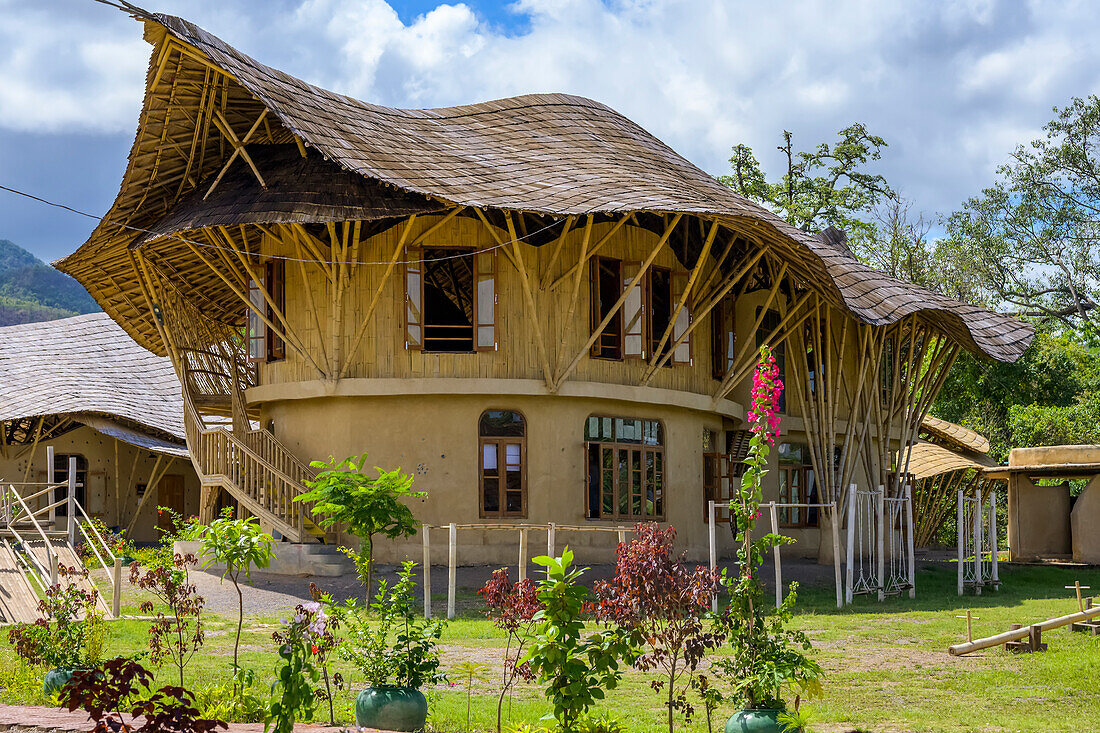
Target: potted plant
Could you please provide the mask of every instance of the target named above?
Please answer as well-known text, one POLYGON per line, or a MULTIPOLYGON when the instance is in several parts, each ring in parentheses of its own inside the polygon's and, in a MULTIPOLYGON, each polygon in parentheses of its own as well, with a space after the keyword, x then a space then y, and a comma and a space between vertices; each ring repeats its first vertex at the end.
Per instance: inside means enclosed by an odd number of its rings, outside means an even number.
POLYGON ((779 545, 793 542, 790 538, 770 533, 754 540, 752 534, 760 514, 761 486, 766 469, 770 447, 779 433, 778 401, 783 387, 774 358, 768 348, 763 346, 754 372, 750 418, 752 437, 739 492, 731 502, 731 529, 738 544, 739 574, 730 588, 730 603, 723 618, 733 654, 715 663, 715 667, 731 682, 735 698, 743 704, 743 709, 730 718, 725 727, 726 733, 785 733, 790 727, 778 719, 787 709, 783 696, 785 689, 796 689, 793 709, 797 711, 802 695, 819 693, 823 672, 819 665, 803 653, 812 647, 804 633, 786 628, 792 616, 797 586, 794 582, 780 607, 770 614, 759 571, 765 553, 779 545))
POLYGON ((32 624, 20 624, 10 629, 8 637, 18 656, 28 663, 49 667, 43 682, 43 695, 47 699, 62 689, 72 677, 74 671, 91 667, 98 663, 105 639, 106 627, 97 607, 98 594, 96 590, 85 590, 77 584, 79 579, 88 579, 88 569, 59 566, 60 582, 46 589, 44 598, 37 607, 42 616, 32 624))
POLYGON ((338 648, 340 656, 360 669, 369 685, 358 694, 355 707, 356 721, 359 727, 398 731, 417 731, 423 729, 427 715, 427 700, 420 691, 421 686, 445 681, 446 677, 439 669, 440 663, 438 643, 446 622, 425 619, 415 614, 412 577, 416 563, 407 560, 399 574, 398 582, 390 590, 385 581, 380 581, 379 589, 369 606, 374 623, 368 623, 365 609, 353 600, 332 609, 332 613, 346 626, 346 642, 338 648))

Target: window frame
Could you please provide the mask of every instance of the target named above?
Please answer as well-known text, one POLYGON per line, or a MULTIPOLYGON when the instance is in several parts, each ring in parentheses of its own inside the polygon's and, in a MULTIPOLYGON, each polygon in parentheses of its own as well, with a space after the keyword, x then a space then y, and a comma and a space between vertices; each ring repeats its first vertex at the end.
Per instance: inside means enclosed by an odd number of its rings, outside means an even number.
MULTIPOLYGON (((55 453, 53 475, 55 484, 65 484, 53 490, 53 502, 67 500, 68 494, 68 469, 69 459, 74 456, 77 460, 76 499, 87 513, 87 487, 90 470, 90 465, 86 457, 80 453, 55 453), (64 481, 60 477, 61 473, 65 475, 64 481)), ((55 516, 67 516, 67 502, 55 508, 55 516)))
MULTIPOLYGON (((419 322, 421 338, 419 350, 427 354, 445 354, 460 355, 478 353, 478 307, 479 262, 477 247, 470 245, 447 243, 446 244, 420 245, 419 270, 420 279, 419 322), (471 278, 470 282, 471 316, 470 330, 471 348, 467 350, 437 350, 429 347, 427 309, 428 251, 449 250, 463 252, 470 260, 471 278)), ((495 312, 497 308, 496 293, 494 292, 494 331, 495 333, 495 312)), ((494 346, 480 350, 496 350, 496 339, 494 334, 494 346)), ((496 285, 494 260, 494 291, 496 285)))
MULTIPOLYGON (((778 503, 801 503, 805 504, 816 503, 817 484, 813 465, 808 460, 809 445, 801 442, 786 442, 779 445, 788 445, 797 446, 806 453, 800 453, 799 462, 789 461, 785 462, 779 457, 781 449, 777 447, 777 479, 778 503), (799 495, 794 501, 790 496, 791 476, 797 476, 799 495), (785 476, 788 496, 783 496, 785 476)), ((820 514, 817 509, 806 507, 792 508, 782 507, 776 512, 780 528, 801 529, 812 529, 820 527, 820 514), (793 521, 789 518, 796 510, 800 519, 793 521)))
POLYGON ((477 432, 478 495, 479 517, 483 519, 502 519, 517 518, 524 519, 528 517, 529 499, 527 472, 527 431, 528 421, 526 415, 520 410, 508 408, 488 408, 479 413, 477 432), (502 446, 519 442, 520 448, 521 511, 517 512, 507 512, 507 472, 501 470, 502 446), (482 436, 481 422, 489 412, 509 412, 518 415, 522 420, 523 436, 482 436), (485 507, 485 481, 484 450, 487 445, 496 445, 498 473, 497 477, 498 511, 488 511, 485 507))
POLYGON ((661 439, 659 444, 654 445, 643 442, 625 442, 620 440, 618 434, 612 441, 584 439, 584 462, 585 486, 584 499, 586 520, 615 522, 638 521, 649 521, 664 522, 667 510, 667 478, 666 429, 663 421, 659 419, 615 416, 603 414, 590 414, 585 418, 583 432, 591 418, 612 420, 614 427, 616 421, 635 421, 655 423, 658 427, 661 439), (598 488, 597 515, 593 517, 592 496, 592 452, 594 447, 598 448, 598 471, 602 474, 604 470, 604 454, 610 452, 612 461, 611 472, 612 481, 611 514, 604 514, 605 500, 602 477, 598 488), (653 456, 654 473, 653 477, 654 505, 659 503, 661 511, 649 515, 646 511, 648 457, 653 456), (635 470, 640 472, 641 489, 640 498, 641 513, 635 514, 629 511, 631 506, 630 481, 635 470), (620 451, 626 451, 628 480, 626 500, 627 514, 619 512, 623 502, 621 480, 620 451), (635 451, 639 454, 638 469, 633 469, 635 451), (660 465, 659 478, 657 470, 658 460, 660 465))
MULTIPOLYGON (((621 296, 623 289, 623 271, 624 263, 621 258, 595 256, 591 258, 590 281, 590 334, 594 332, 604 318, 601 282, 601 264, 606 263, 615 263, 615 272, 616 292, 621 296)), ((612 320, 592 345, 589 353, 592 358, 613 361, 622 361, 624 357, 623 309, 620 307, 612 320), (610 336, 613 340, 610 354, 606 352, 605 341, 610 336), (615 330, 611 331, 613 325, 615 330)), ((609 305, 615 305, 613 300, 609 305)))

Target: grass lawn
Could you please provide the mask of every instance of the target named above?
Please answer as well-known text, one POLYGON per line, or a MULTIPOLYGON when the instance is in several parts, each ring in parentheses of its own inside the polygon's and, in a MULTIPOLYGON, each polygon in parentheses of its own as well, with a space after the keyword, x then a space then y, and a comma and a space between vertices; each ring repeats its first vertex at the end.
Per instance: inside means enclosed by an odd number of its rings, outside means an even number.
MULTIPOLYGON (((860 597, 853 606, 837 612, 832 589, 809 589, 800 594, 797 624, 814 640, 817 658, 828 672, 824 698, 806 703, 814 718, 813 730, 831 732, 858 729, 880 733, 910 731, 1100 731, 1100 638, 1059 630, 1046 633, 1047 653, 1016 655, 997 648, 958 658, 947 655, 948 645, 965 639, 965 622, 955 617, 970 608, 978 618, 974 623, 975 638, 999 633, 1015 622, 1024 624, 1076 611, 1076 602, 1064 587, 1076 580, 1100 590, 1100 570, 1002 565, 1002 590, 980 596, 956 596, 954 568, 929 564, 920 569, 918 599, 889 599, 883 603, 860 597)), ((496 696, 493 683, 474 681, 468 727, 465 683, 428 690, 431 707, 430 726, 437 731, 495 730, 496 696)), ((445 668, 467 661, 490 666, 493 680, 498 676, 504 638, 484 619, 469 616, 452 622, 443 636, 445 668)), ((649 688, 650 677, 632 671, 596 712, 609 712, 625 721, 631 731, 661 731, 664 714, 660 696, 649 688)), ((186 669, 186 684, 193 689, 228 677, 236 619, 206 614, 207 643, 186 669)), ((247 617, 242 645, 242 663, 254 669, 264 691, 270 686, 276 661, 271 638, 278 618, 247 617)), ((0 701, 26 704, 43 703, 39 696, 41 670, 25 670, 12 655, 5 636, 0 644, 0 701)), ((520 684, 505 708, 505 721, 534 723, 549 710, 538 686, 520 684)), ((127 654, 146 649, 147 621, 111 621, 107 655, 127 654)), ((354 691, 362 685, 355 672, 339 661, 336 666, 353 688, 336 694, 336 721, 351 722, 354 691)), ((708 729, 702 713, 686 725, 681 721, 677 730, 702 732, 708 729)), ((162 684, 174 684, 173 669, 164 666, 157 677, 162 684)), ((732 708, 720 709, 713 728, 720 730, 732 708)), ((123 611, 136 614, 137 597, 126 598, 135 604, 123 611)))

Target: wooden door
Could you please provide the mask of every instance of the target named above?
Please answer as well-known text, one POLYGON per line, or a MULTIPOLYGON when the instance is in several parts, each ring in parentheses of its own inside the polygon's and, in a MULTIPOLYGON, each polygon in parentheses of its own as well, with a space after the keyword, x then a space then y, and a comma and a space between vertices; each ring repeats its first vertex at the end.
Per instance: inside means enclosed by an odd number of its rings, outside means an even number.
MULTIPOLYGON (((157 486, 158 496, 158 505, 169 508, 181 515, 185 513, 184 490, 184 477, 180 475, 164 475, 157 486)), ((158 525, 163 531, 172 529, 170 516, 166 514, 158 514, 158 525)))

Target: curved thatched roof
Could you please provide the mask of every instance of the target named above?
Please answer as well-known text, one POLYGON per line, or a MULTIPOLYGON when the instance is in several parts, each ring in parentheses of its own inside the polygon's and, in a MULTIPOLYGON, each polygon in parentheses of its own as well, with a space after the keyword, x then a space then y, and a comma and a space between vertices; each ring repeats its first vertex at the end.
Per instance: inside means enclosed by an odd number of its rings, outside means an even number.
MULTIPOLYGON (((75 277, 146 347, 160 349, 154 324, 141 309, 138 288, 116 284, 132 277, 126 250, 139 235, 113 222, 151 229, 165 229, 164 216, 188 218, 174 205, 203 179, 219 169, 220 145, 198 146, 178 114, 174 120, 164 101, 174 94, 205 95, 210 67, 225 73, 235 81, 220 92, 227 113, 245 128, 265 109, 279 124, 271 142, 294 143, 290 133, 342 169, 371 181, 437 202, 555 216, 635 212, 682 213, 727 221, 766 241, 831 303, 869 324, 886 325, 919 312, 970 350, 1007 362, 1020 357, 1033 332, 1027 324, 917 288, 860 264, 842 244, 801 231, 722 185, 633 122, 597 101, 561 94, 529 95, 451 108, 407 110, 374 105, 321 89, 260 63, 184 19, 132 9, 146 24, 146 37, 160 48, 167 38, 182 44, 188 61, 167 72, 155 50, 151 63, 143 118, 120 194, 107 217, 78 251, 57 264, 75 277), (175 140, 188 140, 199 165, 183 164, 163 140, 169 127, 175 140)), ((211 293, 219 293, 219 284, 210 280, 211 293)))
POLYGON ((986 456, 978 454, 967 454, 950 450, 944 447, 922 440, 913 445, 907 455, 905 450, 899 458, 899 466, 908 466, 908 472, 917 480, 962 469, 983 470, 996 464, 986 456))
POLYGON ((112 422, 133 432, 135 428, 160 441, 180 443, 184 440, 183 409, 180 384, 168 359, 156 356, 137 344, 105 313, 95 313, 54 321, 19 325, 0 328, 0 421, 13 421, 42 416, 68 415, 76 421, 91 424, 94 416, 113 418, 112 422))
POLYGON ((988 454, 991 448, 989 439, 973 430, 932 416, 927 414, 922 420, 921 430, 928 435, 954 446, 982 454, 988 454))

